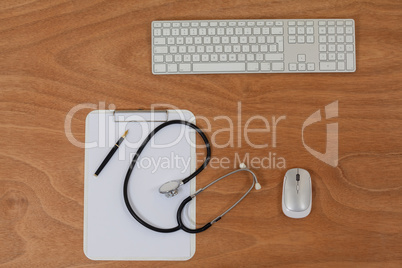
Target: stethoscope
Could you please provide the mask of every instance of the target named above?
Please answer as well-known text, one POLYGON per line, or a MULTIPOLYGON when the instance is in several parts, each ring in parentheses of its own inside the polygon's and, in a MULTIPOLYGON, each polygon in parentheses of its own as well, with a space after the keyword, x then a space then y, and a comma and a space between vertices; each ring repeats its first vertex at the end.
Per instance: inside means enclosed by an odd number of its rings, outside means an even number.
POLYGON ((172 120, 164 123, 154 129, 146 138, 138 149, 128 169, 124 182, 123 190, 124 200, 127 208, 131 215, 141 224, 147 228, 154 231, 164 233, 168 233, 177 231, 181 229, 186 232, 191 233, 198 233, 206 230, 210 227, 236 206, 249 194, 253 187, 257 190, 262 189, 257 179, 256 175, 243 164, 240 165, 240 169, 238 169, 226 174, 205 186, 192 195, 183 200, 177 211, 177 226, 172 228, 162 228, 156 227, 148 223, 138 216, 130 204, 128 192, 128 183, 132 172, 140 155, 153 136, 162 129, 170 125, 176 124, 180 124, 188 126, 194 129, 202 138, 205 144, 207 153, 203 164, 194 172, 187 177, 181 180, 176 180, 170 181, 164 184, 159 188, 159 192, 168 197, 176 196, 180 187, 190 181, 204 169, 209 163, 211 156, 211 148, 208 139, 201 129, 194 124, 187 121, 179 120, 172 120), (251 186, 241 198, 228 209, 220 215, 202 227, 196 229, 192 229, 185 226, 182 219, 182 212, 187 203, 189 202, 199 194, 217 182, 227 177, 241 171, 249 172, 253 176, 253 181, 251 186))

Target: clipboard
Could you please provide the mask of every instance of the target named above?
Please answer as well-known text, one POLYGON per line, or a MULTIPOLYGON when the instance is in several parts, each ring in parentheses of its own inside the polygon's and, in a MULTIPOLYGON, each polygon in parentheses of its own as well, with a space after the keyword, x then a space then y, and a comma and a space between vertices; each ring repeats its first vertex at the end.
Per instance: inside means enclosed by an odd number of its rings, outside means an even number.
MULTIPOLYGON (((195 116, 189 110, 143 111, 120 111, 96 110, 89 113, 86 119, 85 142, 86 140, 85 157, 84 229, 84 253, 89 259, 96 260, 189 260, 195 253, 195 234, 189 234, 181 230, 171 233, 159 233, 148 229, 136 221, 127 210, 123 197, 123 184, 126 173, 133 157, 141 143, 154 128, 166 121, 178 119, 195 123, 195 116), (95 171, 118 139, 128 129, 128 134, 117 151, 98 177, 94 177, 95 171)), ((195 131, 183 125, 172 125, 158 132, 143 151, 131 175, 129 185, 130 201, 135 211, 146 221, 161 228, 168 228, 177 226, 176 213, 181 201, 196 191, 196 183, 195 178, 181 187, 178 195, 172 198, 167 198, 158 191, 159 187, 165 182, 183 178, 195 171, 196 165, 195 131)), ((185 217, 186 225, 195 228, 195 219, 196 205, 194 200, 188 207, 185 217)))

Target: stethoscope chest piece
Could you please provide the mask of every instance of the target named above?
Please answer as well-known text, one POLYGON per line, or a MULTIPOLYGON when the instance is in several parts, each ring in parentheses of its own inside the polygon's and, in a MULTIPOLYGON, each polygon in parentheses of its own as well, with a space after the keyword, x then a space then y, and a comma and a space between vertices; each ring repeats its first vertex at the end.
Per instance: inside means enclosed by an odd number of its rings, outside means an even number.
POLYGON ((174 196, 178 194, 178 188, 184 183, 180 180, 173 180, 163 184, 159 189, 159 192, 169 198, 174 196))

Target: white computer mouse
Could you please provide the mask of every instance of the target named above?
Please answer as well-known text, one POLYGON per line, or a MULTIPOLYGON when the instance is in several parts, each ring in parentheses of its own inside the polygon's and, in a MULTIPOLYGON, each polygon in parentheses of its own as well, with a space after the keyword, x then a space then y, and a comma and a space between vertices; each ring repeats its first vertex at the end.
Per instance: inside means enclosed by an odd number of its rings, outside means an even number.
POLYGON ((283 184, 282 201, 282 209, 285 215, 292 218, 303 218, 310 214, 312 205, 312 188, 311 177, 308 171, 304 169, 300 168, 294 168, 287 171, 285 175, 283 184))

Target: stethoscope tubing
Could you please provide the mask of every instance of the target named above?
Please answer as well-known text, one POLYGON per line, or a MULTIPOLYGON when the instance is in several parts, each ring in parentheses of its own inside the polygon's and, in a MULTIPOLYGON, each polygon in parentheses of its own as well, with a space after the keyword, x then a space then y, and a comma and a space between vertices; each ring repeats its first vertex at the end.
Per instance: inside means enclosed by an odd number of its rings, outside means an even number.
POLYGON ((250 192, 258 181, 256 175, 250 170, 246 168, 240 168, 224 175, 210 183, 204 187, 200 189, 194 194, 190 196, 183 200, 179 207, 177 211, 177 220, 180 227, 183 231, 190 233, 197 233, 202 232, 206 230, 219 220, 226 214, 240 203, 250 192), (187 203, 188 203, 199 194, 211 186, 219 181, 240 171, 245 171, 251 173, 253 177, 252 185, 243 196, 228 209, 220 215, 210 222, 209 222, 202 227, 196 229, 192 229, 185 226, 182 219, 182 212, 187 203))
POLYGON ((192 128, 200 135, 204 142, 206 147, 206 157, 203 164, 194 172, 184 179, 182 180, 183 184, 187 183, 202 171, 208 164, 210 160, 211 156, 211 149, 209 141, 207 137, 200 128, 199 129, 196 125, 184 120, 171 120, 160 125, 153 130, 145 139, 141 145, 138 149, 129 167, 125 177, 123 188, 123 195, 125 204, 130 214, 141 224, 145 227, 156 232, 167 233, 174 232, 182 228, 179 224, 172 228, 160 228, 152 225, 143 220, 134 210, 131 205, 129 200, 128 189, 128 185, 130 177, 140 155, 153 136, 161 130, 166 127, 170 125, 177 124, 182 124, 188 126, 192 128))
POLYGON ((182 185, 188 182, 201 172, 208 164, 211 158, 211 149, 209 141, 207 137, 199 127, 189 122, 181 120, 173 120, 164 123, 154 129, 145 139, 137 151, 129 167, 124 181, 123 190, 124 201, 127 208, 132 217, 145 227, 151 230, 162 233, 169 233, 177 231, 181 229, 186 232, 191 233, 198 233, 206 230, 241 202, 249 193, 256 184, 257 184, 260 189, 256 175, 250 170, 244 167, 228 173, 215 180, 199 190, 194 194, 184 199, 178 208, 176 217, 178 222, 177 226, 170 228, 159 228, 148 223, 139 216, 134 210, 129 200, 128 189, 128 185, 130 177, 140 155, 153 136, 165 127, 175 124, 182 124, 193 128, 202 138, 206 147, 206 157, 203 164, 194 172, 184 179, 182 181, 182 185), (202 227, 195 229, 188 228, 183 222, 182 217, 182 213, 185 206, 189 202, 199 194, 217 182, 231 175, 241 171, 245 171, 251 173, 253 177, 253 181, 251 186, 243 196, 228 209, 220 215, 210 222, 209 222, 202 227))

